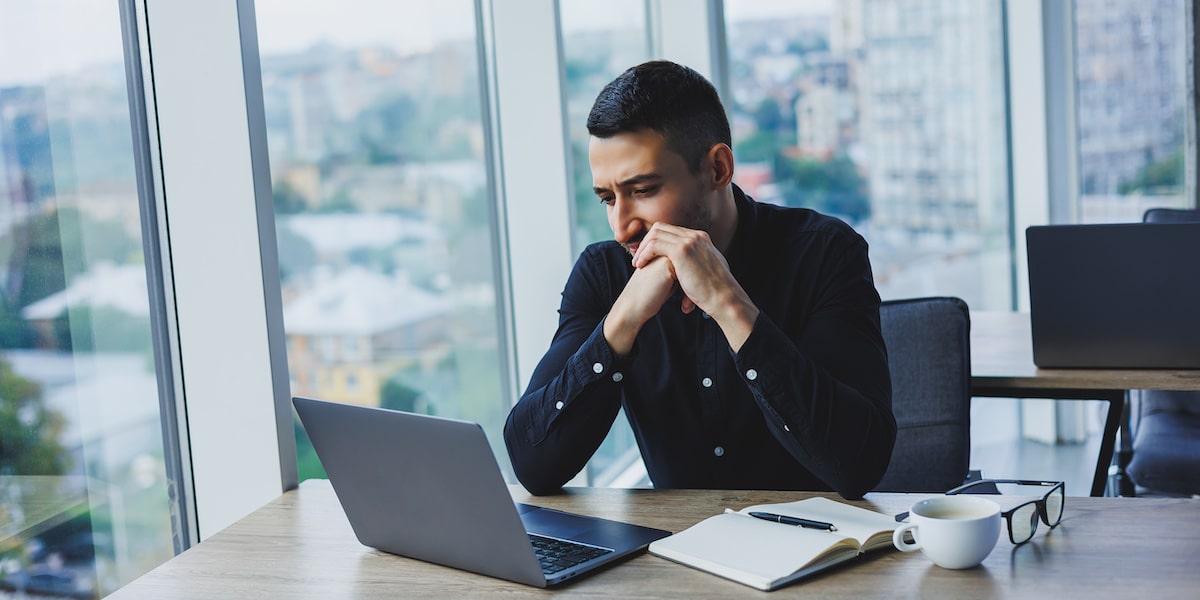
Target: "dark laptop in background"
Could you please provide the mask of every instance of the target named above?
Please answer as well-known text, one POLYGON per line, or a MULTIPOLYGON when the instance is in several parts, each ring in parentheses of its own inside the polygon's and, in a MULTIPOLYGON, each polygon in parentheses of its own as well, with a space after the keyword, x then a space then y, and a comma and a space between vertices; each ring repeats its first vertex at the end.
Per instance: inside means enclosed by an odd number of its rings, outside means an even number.
POLYGON ((293 403, 360 543, 395 554, 540 587, 553 585, 645 549, 650 542, 668 536, 670 532, 522 504, 514 503, 481 426, 471 422, 295 397, 293 403), (544 550, 535 555, 535 546, 544 550))
POLYGON ((1034 363, 1039 367, 1120 368, 1200 368, 1200 223, 1131 223, 1127 224, 1034 226, 1027 229, 1028 266, 1034 363))

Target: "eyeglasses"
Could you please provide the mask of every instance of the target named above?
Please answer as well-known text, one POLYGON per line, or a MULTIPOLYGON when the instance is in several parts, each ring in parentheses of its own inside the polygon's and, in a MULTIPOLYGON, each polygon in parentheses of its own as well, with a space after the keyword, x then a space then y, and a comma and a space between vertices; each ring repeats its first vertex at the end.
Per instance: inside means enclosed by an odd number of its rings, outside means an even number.
MULTIPOLYGON (((948 496, 962 493, 983 494, 1004 494, 1000 486, 1036 486, 1049 488, 1040 499, 1028 501, 1001 513, 1006 522, 1010 541, 1015 545, 1023 544, 1031 539, 1036 531, 1039 517, 1048 527, 1053 528, 1059 524, 1062 519, 1065 496, 1065 483, 1061 481, 1048 481, 993 479, 983 479, 968 483, 947 491, 948 496)), ((1019 489, 1013 489, 1009 494, 1030 495, 1021 493, 1019 489)))

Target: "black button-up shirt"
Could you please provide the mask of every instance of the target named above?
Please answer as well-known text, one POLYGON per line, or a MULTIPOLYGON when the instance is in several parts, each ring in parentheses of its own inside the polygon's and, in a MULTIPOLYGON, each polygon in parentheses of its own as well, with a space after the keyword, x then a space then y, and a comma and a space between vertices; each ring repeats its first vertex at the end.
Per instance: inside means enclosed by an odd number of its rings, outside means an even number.
POLYGON ((517 478, 532 494, 552 493, 577 474, 602 442, 623 405, 653 484, 659 488, 832 490, 855 499, 877 484, 888 465, 896 433, 886 351, 879 328, 879 296, 873 283, 866 242, 845 223, 805 209, 783 208, 755 202, 734 186, 739 222, 726 258, 732 273, 761 312, 740 352, 734 354, 717 323, 699 310, 683 314, 678 291, 640 331, 630 356, 617 357, 603 337, 603 320, 634 271, 629 254, 614 241, 592 244, 580 255, 563 292, 558 329, 549 349, 533 373, 529 387, 509 415, 503 433, 517 478))

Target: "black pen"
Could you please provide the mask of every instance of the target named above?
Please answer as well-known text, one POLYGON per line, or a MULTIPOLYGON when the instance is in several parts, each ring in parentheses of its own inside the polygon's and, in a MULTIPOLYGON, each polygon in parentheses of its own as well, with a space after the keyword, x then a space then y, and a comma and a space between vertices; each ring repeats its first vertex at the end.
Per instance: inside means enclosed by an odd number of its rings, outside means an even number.
POLYGON ((753 517, 774 522, 806 528, 818 529, 830 531, 837 531, 836 527, 830 523, 770 513, 760 512, 750 512, 749 515, 753 517))

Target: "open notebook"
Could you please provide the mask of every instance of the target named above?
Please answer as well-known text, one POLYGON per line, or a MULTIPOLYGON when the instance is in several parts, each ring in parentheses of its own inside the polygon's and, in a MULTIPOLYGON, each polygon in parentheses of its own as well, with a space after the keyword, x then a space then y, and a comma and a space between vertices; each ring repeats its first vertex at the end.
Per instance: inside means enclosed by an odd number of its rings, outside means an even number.
POLYGON ((763 590, 771 590, 874 549, 892 546, 892 534, 897 525, 894 517, 821 497, 816 497, 796 502, 756 505, 710 517, 685 530, 650 544, 649 551, 653 554, 763 590), (767 521, 750 516, 751 511, 769 513, 832 523, 837 531, 804 528, 767 521))

